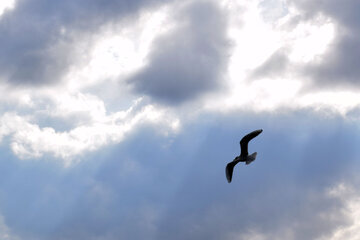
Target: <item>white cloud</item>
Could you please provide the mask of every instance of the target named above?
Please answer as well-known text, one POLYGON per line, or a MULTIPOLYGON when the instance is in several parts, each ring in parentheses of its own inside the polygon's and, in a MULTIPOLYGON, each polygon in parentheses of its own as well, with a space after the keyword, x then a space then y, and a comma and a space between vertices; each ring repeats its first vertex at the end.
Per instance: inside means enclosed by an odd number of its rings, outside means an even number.
POLYGON ((306 63, 311 62, 319 62, 326 51, 334 39, 335 33, 335 24, 330 21, 332 20, 320 16, 312 22, 298 24, 295 29, 285 34, 285 38, 283 42, 288 42, 291 47, 291 50, 289 56, 290 60, 294 62, 306 63))
POLYGON ((230 78, 234 80, 243 78, 247 71, 260 65, 264 61, 277 49, 281 46, 279 33, 273 30, 271 24, 266 23, 262 18, 257 0, 252 2, 248 2, 245 6, 238 3, 231 2, 227 7, 229 14, 229 27, 228 34, 235 46, 230 59, 229 70, 230 78))
POLYGON ((51 97, 49 95, 49 100, 52 102, 51 105, 47 105, 46 114, 57 117, 66 118, 72 117, 76 115, 85 115, 89 121, 100 121, 106 117, 106 111, 105 106, 103 101, 96 96, 91 94, 86 94, 79 92, 74 94, 64 93, 60 93, 55 95, 51 97))
MULTIPOLYGON (((224 8, 229 12, 229 21, 230 25, 228 33, 234 45, 228 68, 228 91, 219 92, 205 99, 204 104, 205 109, 212 111, 221 111, 225 112, 240 109, 259 112, 264 111, 308 109, 325 112, 330 110, 331 114, 345 115, 360 105, 360 100, 357 89, 350 89, 341 91, 337 89, 312 91, 304 90, 309 80, 299 69, 305 64, 316 64, 322 61, 326 53, 333 47, 333 43, 337 33, 337 25, 328 17, 324 15, 319 15, 315 18, 298 24, 294 24, 300 12, 293 6, 289 5, 285 2, 280 3, 286 9, 276 18, 264 18, 261 6, 265 1, 255 1, 242 3, 230 1, 223 1, 224 8), (258 76, 250 75, 274 54, 283 49, 286 65, 282 66, 278 62, 281 74, 258 76)), ((274 5, 270 0, 267 6, 268 11, 278 7, 279 3, 274 5)))
POLYGON ((327 114, 328 116, 335 115, 342 116, 347 118, 350 112, 357 109, 360 105, 360 98, 358 92, 349 90, 345 91, 321 91, 305 93, 301 91, 302 82, 296 80, 274 79, 262 79, 247 83, 239 84, 231 89, 229 95, 224 97, 220 96, 213 97, 214 100, 207 100, 205 104, 205 108, 211 111, 229 112, 238 109, 257 112, 263 112, 287 110, 293 111, 301 109, 310 109, 316 112, 327 114), (222 98, 222 101, 217 100, 222 98))
POLYGON ((321 91, 323 92, 318 92, 305 94, 300 97, 298 101, 298 107, 310 107, 316 111, 320 111, 324 109, 331 109, 334 113, 339 114, 345 117, 347 113, 356 108, 360 105, 360 98, 358 93, 351 91, 321 91))
POLYGON ((176 130, 178 126, 178 120, 168 115, 164 110, 158 109, 151 105, 137 106, 136 105, 127 110, 118 112, 103 116, 76 127, 68 131, 58 132, 50 127, 40 127, 36 123, 32 123, 30 117, 21 116, 15 113, 7 112, 0 119, 1 124, 0 131, 0 137, 9 136, 11 148, 16 155, 21 158, 37 158, 41 157, 45 154, 51 154, 64 160, 65 165, 69 165, 74 161, 76 156, 82 153, 95 150, 104 145, 113 143, 117 143, 123 140, 125 136, 138 127, 144 124, 151 124, 155 125, 159 128, 159 132, 165 134, 176 130))
POLYGON ((291 81, 283 79, 262 79, 248 83, 239 83, 232 87, 226 94, 226 96, 221 96, 213 97, 205 103, 205 108, 211 111, 218 111, 227 112, 239 109, 256 112, 269 111, 273 111, 286 108, 287 109, 295 109, 299 106, 296 103, 297 99, 296 97, 301 87, 301 83, 295 80, 291 81), (223 99, 220 102, 219 99, 223 99))
POLYGON ((14 8, 15 6, 15 0, 4 0, 0 1, 0 17, 1 19, 1 15, 7 10, 10 10, 14 8))

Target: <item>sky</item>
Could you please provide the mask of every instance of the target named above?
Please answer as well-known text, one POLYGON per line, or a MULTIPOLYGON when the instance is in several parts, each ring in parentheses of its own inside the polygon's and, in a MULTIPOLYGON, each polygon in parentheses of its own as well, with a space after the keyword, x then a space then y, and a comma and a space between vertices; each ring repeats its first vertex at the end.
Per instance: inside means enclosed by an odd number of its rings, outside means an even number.
POLYGON ((360 57, 360 3, 356 0, 337 1, 333 0, 182 0, 68 0, 58 1, 36 0, 0 0, 0 238, 4 240, 79 240, 157 239, 292 240, 314 239, 321 240, 360 239, 359 147, 360 139, 360 69, 357 62, 360 57), (246 133, 263 128, 263 133, 249 143, 249 152, 257 152, 257 159, 249 165, 240 164, 235 167, 231 185, 226 180, 224 167, 240 153, 239 141, 246 133))

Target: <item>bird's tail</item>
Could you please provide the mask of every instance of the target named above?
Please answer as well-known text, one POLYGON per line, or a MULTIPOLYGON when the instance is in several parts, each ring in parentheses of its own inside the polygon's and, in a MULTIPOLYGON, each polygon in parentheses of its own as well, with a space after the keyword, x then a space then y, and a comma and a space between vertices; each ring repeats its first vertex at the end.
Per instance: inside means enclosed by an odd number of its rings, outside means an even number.
POLYGON ((246 163, 247 165, 254 161, 256 159, 257 153, 258 152, 256 152, 252 153, 252 154, 247 156, 246 163))

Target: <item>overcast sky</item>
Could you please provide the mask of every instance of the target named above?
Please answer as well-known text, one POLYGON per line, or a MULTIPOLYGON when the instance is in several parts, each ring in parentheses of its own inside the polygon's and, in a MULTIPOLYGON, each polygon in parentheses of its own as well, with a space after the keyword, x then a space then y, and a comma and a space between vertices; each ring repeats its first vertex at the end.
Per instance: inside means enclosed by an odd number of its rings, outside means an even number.
POLYGON ((360 239, 360 194, 358 173, 360 169, 360 67, 360 4, 358 0, 328 1, 298 0, 102 0, 0 0, 0 239, 5 240, 90 240, 149 239, 299 240, 310 239, 325 240, 360 239), (240 164, 235 167, 232 184, 228 184, 225 177, 225 165, 239 155, 239 140, 254 129, 263 129, 262 133, 249 144, 249 152, 258 152, 256 161, 247 166, 240 164))

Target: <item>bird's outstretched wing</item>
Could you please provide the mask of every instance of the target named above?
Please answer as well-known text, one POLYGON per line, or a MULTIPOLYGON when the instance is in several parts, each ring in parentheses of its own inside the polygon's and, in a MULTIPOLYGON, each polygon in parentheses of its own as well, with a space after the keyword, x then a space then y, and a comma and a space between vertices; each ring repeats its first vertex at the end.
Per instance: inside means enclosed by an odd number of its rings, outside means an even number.
POLYGON ((234 167, 236 164, 235 162, 231 162, 227 164, 226 169, 226 177, 228 182, 230 183, 232 179, 233 171, 234 167))
POLYGON ((248 145, 249 141, 259 135, 259 134, 264 130, 260 129, 252 132, 243 137, 240 142, 241 152, 241 156, 247 156, 248 154, 248 145))

